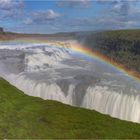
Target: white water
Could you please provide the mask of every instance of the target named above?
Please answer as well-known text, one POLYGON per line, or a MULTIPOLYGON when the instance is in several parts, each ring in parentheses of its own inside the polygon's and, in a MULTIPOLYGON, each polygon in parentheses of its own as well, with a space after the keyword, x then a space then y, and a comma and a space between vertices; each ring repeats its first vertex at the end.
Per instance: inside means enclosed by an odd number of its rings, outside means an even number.
POLYGON ((96 60, 89 60, 78 54, 76 54, 69 50, 64 48, 60 48, 49 46, 46 44, 13 44, 9 43, 5 44, 0 44, 0 75, 6 79, 15 86, 21 90, 26 94, 33 96, 40 97, 46 99, 56 100, 70 105, 82 107, 90 109, 94 109, 102 113, 111 115, 111 116, 122 119, 140 123, 140 84, 130 79, 125 75, 119 72, 110 66, 108 66, 103 63, 96 60))

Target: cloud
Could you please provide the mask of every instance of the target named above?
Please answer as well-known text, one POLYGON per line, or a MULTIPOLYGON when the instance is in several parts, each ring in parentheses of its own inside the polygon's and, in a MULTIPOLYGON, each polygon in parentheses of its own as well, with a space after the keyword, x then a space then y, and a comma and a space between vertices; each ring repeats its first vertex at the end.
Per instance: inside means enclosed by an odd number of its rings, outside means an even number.
POLYGON ((9 19, 7 18, 11 19, 15 17, 18 17, 22 12, 24 6, 24 2, 20 0, 16 1, 17 0, 13 1, 15 0, 0 0, 0 18, 3 19, 9 19))
POLYGON ((116 0, 95 0, 95 2, 97 2, 99 4, 112 4, 116 3, 116 0))
POLYGON ((135 28, 139 24, 136 24, 140 22, 140 13, 139 6, 137 8, 137 5, 139 5, 139 2, 138 0, 109 0, 111 1, 103 0, 99 0, 95 1, 100 5, 101 3, 102 5, 107 4, 108 6, 102 12, 98 17, 96 22, 103 28, 112 29, 132 28, 135 28))
POLYGON ((97 4, 107 4, 111 6, 110 13, 112 12, 123 16, 127 16, 136 5, 139 1, 137 0, 108 0, 110 1, 106 0, 97 0, 95 1, 99 3, 97 4))
MULTIPOLYGON (((62 9, 63 14, 59 13, 56 11, 51 9, 47 10, 39 10, 41 11, 36 10, 29 13, 26 12, 24 16, 21 17, 21 21, 18 28, 14 28, 17 30, 30 33, 31 32, 43 33, 47 33, 65 31, 91 30, 114 29, 136 28, 140 27, 139 22, 140 24, 140 8, 139 10, 140 2, 137 0, 128 0, 130 1, 122 0, 97 0, 90 2, 92 1, 86 0, 71 0, 67 1, 58 1, 57 4, 59 7, 56 8, 63 8, 61 7, 70 8, 75 8, 74 11, 79 10, 83 16, 77 16, 80 14, 75 13, 74 17, 70 15, 69 10, 64 13, 62 9), (93 9, 90 9, 90 12, 85 14, 84 11, 87 11, 88 9, 84 10, 81 8, 89 8, 87 7, 91 6, 93 9), (95 13, 94 11, 94 6, 98 6, 95 9, 95 13)), ((5 14, 0 14, 0 18, 2 15, 4 19, 9 18, 13 16, 18 16, 16 15, 20 12, 15 10, 17 9, 19 10, 23 8, 17 8, 15 7, 20 7, 20 3, 15 3, 17 4, 10 4, 13 6, 7 6, 7 8, 4 5, 0 7, 4 13, 5 14), (9 10, 5 10, 7 9, 11 9, 9 10)), ((14 1, 14 0, 12 2, 21 2, 19 1, 14 1)))
POLYGON ((24 23, 28 25, 31 24, 32 24, 47 23, 51 21, 53 21, 57 19, 62 16, 61 14, 56 12, 51 9, 50 9, 46 11, 36 11, 31 13, 28 19, 27 17, 24 21, 24 23))
POLYGON ((22 8, 24 5, 25 4, 21 1, 7 0, 0 0, 0 9, 3 10, 11 10, 15 8, 22 8))
POLYGON ((37 11, 33 13, 33 15, 34 19, 39 20, 52 20, 57 18, 61 16, 59 13, 55 12, 51 9, 50 9, 46 11, 37 11))
POLYGON ((57 6, 61 7, 65 7, 66 5, 66 7, 77 8, 86 8, 90 6, 90 2, 92 1, 89 0, 70 0, 66 1, 61 1, 57 2, 57 6))
MULTIPOLYGON (((137 4, 140 2, 137 0, 96 0, 90 4, 98 4, 99 8, 101 6, 103 6, 103 9, 101 9, 99 15, 97 12, 95 17, 93 13, 93 17, 90 15, 89 19, 88 16, 80 19, 76 19, 65 21, 66 23, 64 24, 74 29, 75 28, 84 30, 85 29, 93 30, 96 29, 113 29, 130 28, 134 28, 140 26, 138 23, 140 23, 140 11, 138 6, 137 8, 137 4)), ((76 8, 79 7, 83 6, 87 7, 85 5, 89 6, 89 2, 92 2, 90 1, 84 0, 86 1, 78 1, 71 0, 67 1, 62 1, 58 3, 60 7, 67 6, 76 8)))
POLYGON ((27 18, 23 20, 23 23, 27 25, 29 25, 33 23, 33 20, 29 18, 27 18))
POLYGON ((97 0, 95 1, 99 4, 105 5, 106 4, 110 5, 111 8, 107 10, 111 10, 108 12, 112 13, 111 12, 124 16, 128 15, 129 13, 132 9, 132 7, 133 9, 135 5, 136 7, 136 4, 140 1, 138 0, 97 0))
POLYGON ((109 29, 121 29, 132 28, 136 28, 140 27, 139 22, 140 24, 140 11, 138 1, 134 0, 129 1, 121 0, 114 0, 110 1, 104 0, 98 0, 95 2, 99 5, 98 6, 102 5, 103 6, 105 7, 103 8, 98 15, 97 13, 95 17, 93 13, 93 17, 85 17, 79 18, 67 22, 69 23, 65 24, 73 27, 71 28, 76 27, 80 29, 96 30, 109 29), (108 5, 106 6, 103 5, 108 5))
POLYGON ((131 7, 131 3, 127 1, 119 1, 115 3, 112 7, 112 12, 114 12, 123 16, 127 16, 129 13, 131 7))

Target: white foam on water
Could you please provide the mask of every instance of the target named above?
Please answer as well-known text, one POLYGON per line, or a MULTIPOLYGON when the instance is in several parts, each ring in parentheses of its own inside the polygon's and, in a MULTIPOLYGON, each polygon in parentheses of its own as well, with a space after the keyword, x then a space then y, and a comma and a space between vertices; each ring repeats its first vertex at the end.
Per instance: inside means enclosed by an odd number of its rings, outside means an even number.
POLYGON ((134 86, 132 82, 125 79, 126 77, 120 74, 114 73, 100 64, 94 63, 94 61, 89 63, 87 60, 82 60, 82 58, 77 59, 76 57, 74 58, 68 50, 64 48, 51 47, 46 44, 39 44, 9 45, 0 45, 0 75, 10 82, 12 84, 21 90, 26 94, 31 96, 40 97, 44 99, 56 100, 63 103, 90 109, 96 110, 104 114, 108 114, 114 117, 121 119, 140 123, 140 90, 134 86), (20 69, 20 71, 16 73, 12 72, 15 70, 20 69), (19 52, 14 52, 15 50, 19 50, 19 52), (20 54, 24 54, 22 58, 20 54), (115 75, 113 78, 113 74, 115 75))

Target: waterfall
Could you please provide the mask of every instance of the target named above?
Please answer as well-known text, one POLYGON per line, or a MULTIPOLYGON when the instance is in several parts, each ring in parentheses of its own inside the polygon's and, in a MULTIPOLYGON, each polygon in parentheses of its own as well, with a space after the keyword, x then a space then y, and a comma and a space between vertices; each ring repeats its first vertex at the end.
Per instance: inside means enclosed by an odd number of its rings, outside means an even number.
POLYGON ((10 44, 6 49, 6 45, 1 47, 0 58, 0 75, 10 82, 13 85, 24 92, 26 94, 30 96, 41 97, 39 98, 59 101, 63 103, 71 105, 98 111, 104 114, 107 114, 113 117, 134 122, 140 123, 140 84, 135 85, 135 81, 126 79, 128 78, 119 72, 115 71, 110 68, 103 65, 99 62, 93 60, 89 62, 89 61, 84 58, 80 58, 80 55, 76 56, 72 54, 67 50, 63 48, 51 47, 43 44, 43 46, 39 44, 32 46, 28 44, 24 49, 23 44, 20 50, 16 45, 19 50, 15 49, 14 48, 10 49, 10 44))
MULTIPOLYGON (((22 75, 18 76, 20 77, 13 78, 16 79, 11 82, 11 83, 23 91, 27 94, 31 96, 40 97, 43 99, 55 100, 69 105, 81 107, 89 109, 93 109, 100 112, 104 114, 108 114, 113 117, 125 120, 136 122, 140 122, 140 95, 135 95, 125 94, 122 92, 116 92, 112 90, 105 86, 91 86, 85 87, 85 93, 80 93, 77 89, 77 93, 76 90, 77 86, 78 88, 78 83, 77 85, 69 84, 67 92, 69 92, 67 94, 63 92, 60 86, 55 83, 44 83, 42 82, 36 83, 36 81, 31 80, 22 75)), ((81 85, 80 89, 84 90, 83 85, 81 85)))

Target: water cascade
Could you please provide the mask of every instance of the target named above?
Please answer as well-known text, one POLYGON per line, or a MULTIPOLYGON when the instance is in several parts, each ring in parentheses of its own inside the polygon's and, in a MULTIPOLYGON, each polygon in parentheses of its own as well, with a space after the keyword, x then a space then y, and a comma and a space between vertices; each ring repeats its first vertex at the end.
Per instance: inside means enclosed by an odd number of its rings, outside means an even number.
POLYGON ((126 120, 140 123, 140 83, 132 79, 130 79, 124 74, 114 69, 110 66, 105 65, 97 60, 89 60, 76 53, 71 51, 66 48, 59 48, 54 46, 50 46, 46 44, 18 44, 14 45, 8 44, 0 44, 0 75, 10 82, 12 84, 21 90, 26 94, 31 96, 40 97, 46 100, 47 99, 55 100, 59 101, 63 103, 90 109, 93 109, 105 114, 108 114, 114 117, 126 120))

